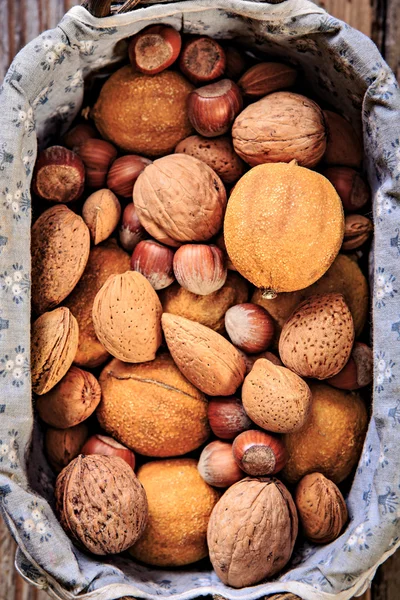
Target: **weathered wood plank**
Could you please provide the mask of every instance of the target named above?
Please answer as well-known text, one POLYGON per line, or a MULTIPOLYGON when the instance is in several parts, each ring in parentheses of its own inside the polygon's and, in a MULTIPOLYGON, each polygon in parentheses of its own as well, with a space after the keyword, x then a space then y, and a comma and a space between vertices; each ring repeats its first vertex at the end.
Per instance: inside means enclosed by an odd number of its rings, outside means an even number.
POLYGON ((326 10, 337 18, 347 22, 367 35, 371 37, 372 28, 372 24, 374 17, 373 7, 370 0, 320 0, 316 2, 326 10))

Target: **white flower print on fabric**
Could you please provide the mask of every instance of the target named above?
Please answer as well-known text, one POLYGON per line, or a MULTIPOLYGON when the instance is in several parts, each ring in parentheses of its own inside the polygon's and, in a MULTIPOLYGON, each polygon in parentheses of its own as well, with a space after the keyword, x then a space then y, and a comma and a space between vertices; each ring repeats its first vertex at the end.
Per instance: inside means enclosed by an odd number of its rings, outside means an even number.
POLYGON ((23 190, 23 184, 20 180, 16 185, 14 189, 7 187, 2 191, 3 201, 3 205, 6 209, 11 211, 15 220, 19 221, 21 217, 29 215, 31 204, 28 190, 23 190))
POLYGON ((22 162, 25 169, 26 176, 29 176, 33 169, 34 163, 34 154, 33 150, 29 150, 23 155, 22 160, 22 162))
POLYGON ((32 107, 26 108, 19 104, 13 108, 14 117, 12 121, 17 128, 22 128, 28 133, 26 134, 31 134, 35 129, 35 125, 33 109, 32 107))
POLYGON ((18 436, 18 431, 12 430, 8 431, 8 435, 7 439, 0 439, 0 463, 7 464, 9 468, 14 470, 19 467, 18 452, 19 446, 17 438, 18 436))
POLYGON ((68 76, 67 79, 68 84, 65 88, 65 93, 75 92, 79 89, 83 87, 84 82, 83 81, 83 75, 82 70, 78 69, 74 74, 68 76))
POLYGON ((71 115, 75 110, 76 103, 71 102, 65 103, 58 106, 56 108, 49 116, 49 122, 65 123, 71 120, 71 115))
POLYGON ((32 536, 36 536, 41 543, 50 541, 51 536, 50 529, 47 517, 44 513, 44 508, 37 501, 33 501, 28 506, 28 514, 24 517, 20 517, 17 523, 18 528, 21 530, 22 534, 26 539, 31 540, 32 536))
POLYGON ((367 444, 369 445, 365 445, 362 453, 358 469, 358 473, 362 473, 364 467, 369 467, 371 463, 371 456, 373 449, 372 444, 367 444))
POLYGON ((96 46, 92 40, 83 40, 79 42, 79 50, 82 55, 86 56, 90 56, 94 54, 96 46))
POLYGON ((397 364, 390 359, 386 357, 385 352, 381 351, 376 354, 377 368, 377 372, 374 377, 375 383, 375 390, 379 393, 383 391, 385 387, 385 382, 391 383, 394 378, 393 367, 397 364))
POLYGON ((40 64, 43 70, 47 71, 52 70, 58 65, 62 63, 71 53, 71 49, 68 47, 66 37, 61 41, 55 41, 53 35, 49 34, 44 34, 38 38, 38 42, 34 47, 35 51, 43 56, 43 59, 40 64))
POLYGON ((351 552, 356 549, 360 551, 367 550, 369 549, 369 539, 372 535, 372 532, 370 528, 366 529, 366 523, 362 523, 355 528, 352 533, 349 537, 346 543, 343 547, 343 552, 351 552))
POLYGON ((50 96, 54 89, 54 80, 51 80, 40 92, 35 99, 32 104, 33 107, 41 106, 45 105, 48 101, 50 96))
POLYGON ((382 190, 378 190, 375 196, 376 210, 376 214, 379 220, 381 221, 385 215, 391 214, 397 207, 395 201, 383 193, 382 190))
POLYGON ((13 386, 18 387, 24 385, 25 381, 29 374, 29 360, 23 347, 19 346, 15 348, 14 353, 5 355, 0 360, 0 376, 10 379, 13 386))
POLYGON ((10 271, 6 271, 0 275, 0 285, 7 293, 11 293, 13 301, 17 304, 22 303, 26 297, 30 288, 30 282, 29 275, 25 273, 22 265, 15 263, 10 271))
POLYGON ((392 274, 385 272, 385 268, 379 267, 376 272, 375 283, 375 303, 378 309, 386 306, 386 302, 388 298, 393 298, 397 292, 395 285, 396 278, 392 274))
POLYGON ((385 444, 381 450, 379 458, 379 464, 381 468, 385 468, 389 463, 388 456, 388 451, 389 449, 385 444))

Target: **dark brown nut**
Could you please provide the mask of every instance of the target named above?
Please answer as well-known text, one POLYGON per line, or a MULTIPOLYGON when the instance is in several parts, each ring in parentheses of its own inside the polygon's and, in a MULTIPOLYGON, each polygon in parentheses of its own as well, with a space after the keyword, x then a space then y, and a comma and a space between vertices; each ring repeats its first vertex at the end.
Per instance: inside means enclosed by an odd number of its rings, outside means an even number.
POLYGON ((286 89, 293 86, 297 77, 297 71, 292 67, 283 63, 271 62, 265 62, 254 65, 243 74, 238 83, 239 88, 241 89, 244 96, 251 98, 260 98, 276 91, 286 89))
POLYGON ((58 429, 49 427, 46 432, 45 439, 45 448, 48 460, 54 471, 58 473, 80 454, 82 448, 88 437, 89 431, 85 422, 67 429, 58 429))
POLYGON ((370 219, 361 215, 352 214, 345 217, 345 225, 344 240, 342 246, 342 250, 349 251, 357 249, 367 241, 372 233, 373 229, 373 225, 370 219))
POLYGON ((232 81, 228 79, 224 79, 215 83, 196 89, 189 95, 188 102, 188 113, 189 119, 195 130, 200 134, 206 137, 216 137, 226 133, 230 130, 232 123, 243 107, 243 101, 239 87, 232 81))
POLYGON ((237 588, 253 585, 268 577, 272 577, 286 565, 291 556, 298 531, 298 520, 296 508, 290 493, 280 481, 274 478, 245 478, 228 489, 213 509, 209 523, 207 537, 211 561, 215 571, 224 584, 237 588))
POLYGON ((300 521, 305 535, 311 542, 319 544, 326 544, 331 542, 339 536, 348 518, 348 513, 345 501, 339 489, 335 484, 320 473, 313 473, 307 475, 301 479, 296 489, 295 496, 295 501, 300 521))
POLYGON ((36 162, 32 180, 32 186, 34 193, 38 195, 42 199, 53 202, 65 203, 77 200, 83 192, 85 179, 85 170, 84 165, 80 157, 73 151, 61 146, 53 146, 44 150, 40 153, 36 162))
POLYGON ((179 66, 183 74, 196 84, 206 83, 214 80, 222 75, 226 66, 226 57, 223 48, 219 45, 217 41, 205 36, 192 39, 185 44, 181 53, 179 66))
POLYGON ((326 126, 327 138, 326 151, 322 160, 328 165, 337 165, 350 167, 358 169, 361 166, 363 153, 362 145, 358 136, 350 123, 340 115, 331 111, 323 111, 326 126))
POLYGON ((37 399, 36 404, 36 409, 41 419, 46 423, 56 428, 63 429, 75 426, 85 420, 93 413, 100 401, 101 397, 101 391, 100 386, 94 375, 77 367, 73 366, 58 384, 48 392, 37 399))
POLYGON ((334 166, 323 170, 322 173, 332 184, 335 188, 342 201, 345 211, 352 212, 360 211, 371 199, 371 192, 369 186, 357 171, 348 167, 334 166))
POLYGON ((355 342, 349 360, 341 371, 336 375, 325 381, 336 388, 347 390, 354 390, 359 389, 368 385, 372 382, 373 376, 373 352, 371 348, 365 344, 359 342, 355 342))
POLYGON ((146 495, 143 487, 128 464, 121 457, 96 455, 80 455, 61 472, 57 479, 55 491, 57 515, 64 530, 77 545, 97 555, 117 554, 126 550, 140 538, 144 531, 148 517, 148 508, 146 495))

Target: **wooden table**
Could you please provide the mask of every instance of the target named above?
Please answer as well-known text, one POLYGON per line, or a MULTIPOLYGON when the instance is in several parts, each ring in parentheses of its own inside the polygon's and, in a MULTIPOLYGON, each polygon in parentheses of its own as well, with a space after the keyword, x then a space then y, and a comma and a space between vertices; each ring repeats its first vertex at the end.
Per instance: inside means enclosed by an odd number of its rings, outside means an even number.
MULTIPOLYGON (((43 31, 55 26, 66 11, 74 5, 79 4, 79 0, 0 0, 0 80, 1 80, 14 56, 20 48, 43 31)), ((400 0, 320 0, 319 4, 332 14, 359 29, 374 40, 384 57, 399 78, 400 76, 400 0)), ((48 595, 30 587, 15 573, 13 565, 15 546, 0 519, 0 600, 48 600, 48 595)), ((400 600, 400 551, 385 563, 379 570, 372 585, 372 589, 362 596, 362 600, 400 600)))

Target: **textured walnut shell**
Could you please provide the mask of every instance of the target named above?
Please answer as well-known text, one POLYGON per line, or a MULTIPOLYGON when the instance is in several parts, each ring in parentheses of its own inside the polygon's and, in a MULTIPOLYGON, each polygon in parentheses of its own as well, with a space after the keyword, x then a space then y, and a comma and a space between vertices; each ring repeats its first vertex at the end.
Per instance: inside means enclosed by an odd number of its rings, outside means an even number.
POLYGON ((48 460, 54 471, 58 473, 80 454, 81 450, 89 435, 88 427, 86 423, 82 423, 70 428, 64 429, 48 428, 45 435, 45 447, 48 460))
POLYGON ((64 205, 56 205, 45 211, 37 220, 32 227, 31 244, 32 266, 32 303, 35 313, 41 314, 61 303, 71 292, 79 280, 85 268, 89 256, 90 246, 90 236, 89 231, 82 218, 64 205))
POLYGON ((117 554, 126 550, 140 538, 144 531, 148 516, 148 509, 145 491, 130 466, 122 459, 118 457, 97 455, 84 456, 80 455, 63 470, 57 478, 55 490, 57 515, 64 530, 74 542, 97 555, 117 554))
POLYGON ((225 284, 218 290, 206 296, 196 295, 183 288, 176 283, 161 291, 159 295, 162 303, 164 312, 171 313, 200 323, 220 333, 224 332, 224 317, 227 310, 232 306, 242 303, 247 302, 249 294, 248 282, 238 274, 229 271, 225 284))
POLYGON ((193 135, 180 142, 176 147, 175 152, 189 155, 202 161, 214 170, 224 183, 229 184, 235 183, 244 173, 245 164, 235 152, 230 137, 224 136, 213 138, 206 138, 199 135, 193 135))
POLYGON ((139 453, 146 456, 159 457, 178 456, 192 451, 205 442, 209 435, 209 429, 207 415, 207 401, 202 393, 186 380, 167 353, 161 353, 153 361, 141 364, 127 364, 114 359, 103 369, 99 380, 101 387, 102 400, 96 414, 102 428, 118 441, 139 453))
POLYGON ((133 363, 144 362, 153 360, 162 341, 161 322, 162 307, 157 295, 152 286, 144 276, 137 272, 128 271, 123 274, 110 277, 97 294, 93 304, 92 316, 96 334, 102 344, 111 355, 120 360, 133 363))
POLYGON ((323 113, 315 102, 304 96, 290 92, 275 92, 250 105, 236 117, 232 130, 233 142, 235 150, 240 157, 252 166, 269 162, 289 162, 294 159, 302 166, 311 168, 321 160, 326 148, 326 134, 323 113))
POLYGON ((305 535, 312 543, 326 544, 331 542, 339 536, 348 518, 348 513, 345 501, 339 489, 335 484, 320 473, 314 473, 304 476, 296 488, 295 497, 295 501, 299 517, 305 535))
POLYGON ((71 311, 77 320, 79 327, 79 343, 74 362, 80 366, 91 368, 101 365, 110 355, 97 338, 94 328, 92 317, 92 309, 95 296, 110 276, 128 271, 130 267, 130 256, 119 247, 114 239, 91 249, 86 269, 77 285, 64 303, 71 311))
POLYGON ((60 307, 50 312, 44 313, 33 323, 31 341, 31 367, 32 389, 36 394, 41 395, 49 391, 61 380, 72 365, 78 346, 79 330, 77 322, 67 307, 60 307))
POLYGON ((196 322, 165 312, 162 316, 162 325, 166 341, 171 354, 176 364, 185 377, 202 392, 211 396, 221 396, 232 395, 242 383, 245 375, 245 364, 243 358, 235 347, 218 333, 196 322))
POLYGON ((279 572, 287 563, 291 556, 298 531, 298 519, 295 505, 289 492, 281 482, 274 478, 245 478, 229 488, 215 506, 209 522, 207 537, 211 561, 215 571, 224 584, 237 588, 253 585, 279 572))
POLYGON ((96 191, 87 198, 82 209, 82 216, 89 229, 92 240, 95 245, 107 239, 117 227, 121 214, 121 206, 116 195, 110 189, 102 189, 96 191))
POLYGON ((159 159, 148 165, 138 178, 134 187, 133 197, 138 217, 141 223, 151 236, 163 243, 173 246, 178 246, 182 243, 193 241, 207 241, 221 229, 227 199, 225 188, 219 177, 208 165, 194 157, 183 154, 174 154, 159 159))
POLYGON ((94 411, 99 403, 101 398, 101 391, 100 386, 94 375, 77 367, 73 366, 58 384, 48 392, 37 399, 36 405, 36 409, 41 419, 46 423, 54 427, 61 429, 72 427, 87 419, 94 411))
POLYGON ((267 359, 262 358, 256 361, 252 369, 245 379, 242 390, 242 400, 244 408, 250 419, 265 430, 275 432, 286 433, 299 430, 305 423, 309 415, 312 398, 308 385, 297 375, 285 367, 277 366, 267 359))
POLYGON ((353 319, 349 309, 342 294, 331 293, 329 294, 312 296, 298 306, 283 327, 279 342, 279 352, 282 362, 290 369, 301 376, 324 380, 340 372, 349 359, 355 337, 353 319))

